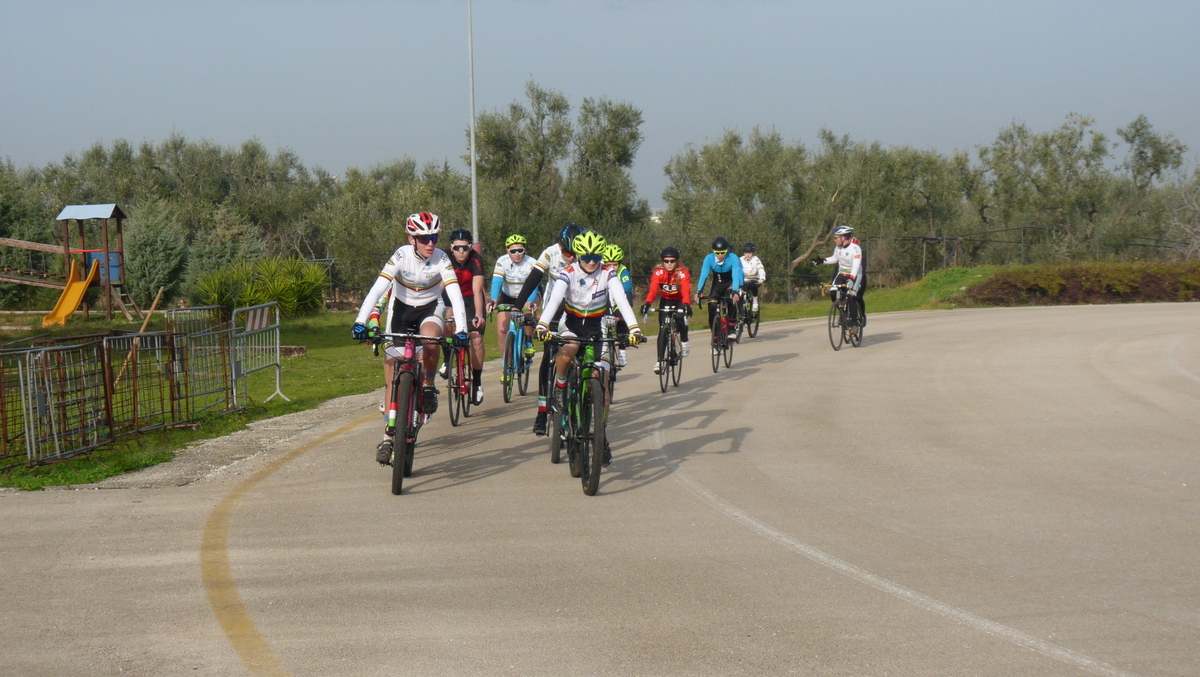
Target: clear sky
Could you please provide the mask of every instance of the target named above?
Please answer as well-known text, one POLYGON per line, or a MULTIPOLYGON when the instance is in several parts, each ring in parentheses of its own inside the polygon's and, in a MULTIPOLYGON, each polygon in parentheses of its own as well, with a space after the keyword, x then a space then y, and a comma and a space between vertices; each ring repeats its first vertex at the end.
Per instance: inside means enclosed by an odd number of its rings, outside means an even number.
MULTIPOLYGON (((474 0, 476 110, 497 109, 520 97, 528 79, 566 94, 575 107, 586 95, 630 102, 643 110, 645 138, 632 173, 641 193, 655 207, 663 206, 664 164, 687 145, 719 137, 725 129, 775 128, 787 139, 813 144, 821 126, 857 139, 949 151, 990 143, 1002 127, 1021 119, 1040 132, 1060 126, 1068 112, 1087 114, 1109 137, 1139 114, 1188 145, 1190 165, 1200 154, 1200 2, 1039 1, 793 2, 759 0, 678 2, 620 1, 474 0)), ((255 136, 273 150, 288 146, 306 163, 340 174, 349 166, 366 167, 408 155, 419 162, 447 160, 463 168, 469 112, 466 0, 389 1, 89 2, 0 0, 0 154, 19 166, 44 164, 114 138, 159 141, 174 131, 232 146, 255 136)))

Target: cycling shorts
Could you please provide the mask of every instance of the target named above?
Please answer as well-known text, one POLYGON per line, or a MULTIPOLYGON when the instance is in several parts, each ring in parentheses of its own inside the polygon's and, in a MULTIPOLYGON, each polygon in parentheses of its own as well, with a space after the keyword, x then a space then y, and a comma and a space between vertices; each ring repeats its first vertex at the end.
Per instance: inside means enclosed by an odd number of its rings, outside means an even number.
MULTIPOLYGON (((468 322, 468 333, 482 333, 486 327, 486 320, 477 328, 474 327, 472 321, 475 317, 476 308, 474 296, 464 297, 464 305, 465 315, 468 322)), ((453 322, 452 317, 447 321, 453 322)), ((456 330, 460 329, 456 327, 456 330)))

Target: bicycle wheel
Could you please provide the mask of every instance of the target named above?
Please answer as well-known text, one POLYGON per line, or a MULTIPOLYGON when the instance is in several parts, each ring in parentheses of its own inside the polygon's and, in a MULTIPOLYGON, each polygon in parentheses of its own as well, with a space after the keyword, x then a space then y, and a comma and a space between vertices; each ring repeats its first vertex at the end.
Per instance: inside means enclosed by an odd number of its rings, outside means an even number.
POLYGON ((714 373, 718 373, 721 359, 723 333, 720 328, 721 316, 719 312, 714 318, 711 326, 712 336, 712 368, 714 373))
POLYGON ((459 351, 460 388, 459 388, 462 405, 462 412, 464 417, 469 417, 474 395, 474 385, 472 373, 470 366, 470 360, 467 348, 460 348, 459 351))
POLYGON ((583 386, 583 396, 579 402, 580 407, 579 452, 582 472, 580 477, 585 495, 592 496, 596 494, 599 484, 604 452, 604 394, 600 378, 593 377, 586 380, 583 386))
POLYGON ((400 448, 394 448, 392 462, 392 471, 391 494, 400 495, 402 491, 408 445, 405 439, 404 428, 412 416, 414 388, 414 376, 412 372, 405 371, 400 373, 400 381, 397 406, 398 413, 404 417, 397 436, 400 448))
POLYGON ((549 399, 548 414, 551 460, 554 465, 561 461, 562 438, 562 410, 560 404, 557 403, 557 398, 554 386, 552 382, 549 399))
POLYGON ((755 338, 758 332, 760 323, 760 310, 755 310, 747 312, 750 314, 747 322, 747 332, 750 338, 755 338))
POLYGON ((447 393, 448 403, 447 407, 452 426, 456 427, 459 425, 461 413, 461 400, 459 396, 459 388, 458 383, 460 376, 457 361, 458 354, 457 350, 451 350, 450 355, 448 368, 447 393))
POLYGON ((517 377, 517 365, 520 358, 514 356, 516 348, 515 334, 510 331, 507 335, 503 355, 502 378, 503 382, 502 387, 503 400, 506 404, 511 402, 514 384, 517 377))
POLYGON ((842 345, 843 339, 841 324, 841 314, 840 309, 835 302, 831 305, 828 318, 828 323, 829 339, 834 350, 838 351, 842 345))
POLYGON ((726 368, 730 367, 732 362, 734 347, 734 342, 726 339, 724 351, 724 363, 726 368))
POLYGON ((860 320, 855 323, 854 331, 850 333, 851 345, 856 348, 862 346, 863 328, 860 320))
POLYGON ((670 349, 674 356, 671 362, 672 382, 674 386, 678 387, 680 380, 683 362, 682 347, 680 337, 677 332, 673 332, 671 338, 670 349))
POLYGON ((415 453, 415 442, 416 441, 404 444, 406 453, 404 463, 404 477, 411 477, 413 468, 413 464, 415 453))
POLYGON ((519 376, 518 383, 520 395, 526 395, 528 391, 528 387, 532 368, 533 357, 524 357, 524 348, 532 343, 524 334, 524 328, 520 329, 522 339, 519 343, 522 352, 517 356, 519 367, 517 371, 519 376))
POLYGON ((661 392, 666 393, 669 382, 674 359, 673 352, 673 334, 668 327, 667 340, 667 346, 664 352, 663 360, 659 363, 659 376, 661 392))

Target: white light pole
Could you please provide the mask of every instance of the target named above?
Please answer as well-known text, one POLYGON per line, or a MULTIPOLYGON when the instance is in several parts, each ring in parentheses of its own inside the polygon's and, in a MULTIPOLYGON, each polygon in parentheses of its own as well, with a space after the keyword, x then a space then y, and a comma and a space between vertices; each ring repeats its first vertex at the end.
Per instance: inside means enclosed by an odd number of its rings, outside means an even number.
POLYGON ((472 9, 471 0, 467 0, 468 12, 468 46, 471 114, 470 125, 471 184, 473 238, 476 243, 480 243, 478 211, 478 200, 476 162, 476 130, 474 90, 473 50, 472 9))

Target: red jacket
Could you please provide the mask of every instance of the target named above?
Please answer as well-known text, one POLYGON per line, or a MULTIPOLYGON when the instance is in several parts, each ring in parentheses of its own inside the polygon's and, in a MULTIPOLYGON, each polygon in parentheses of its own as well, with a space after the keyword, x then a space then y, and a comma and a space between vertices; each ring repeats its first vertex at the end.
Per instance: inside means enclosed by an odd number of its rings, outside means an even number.
POLYGON ((688 304, 691 298, 690 273, 686 267, 679 265, 674 273, 670 273, 664 268, 660 266, 655 268, 652 274, 645 303, 652 303, 661 292, 662 299, 688 304))

